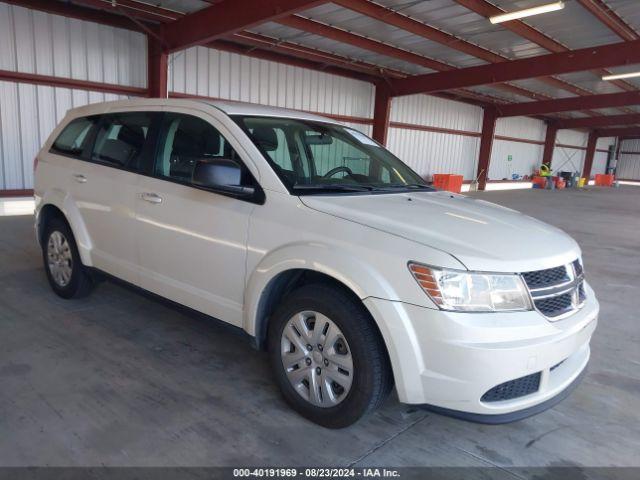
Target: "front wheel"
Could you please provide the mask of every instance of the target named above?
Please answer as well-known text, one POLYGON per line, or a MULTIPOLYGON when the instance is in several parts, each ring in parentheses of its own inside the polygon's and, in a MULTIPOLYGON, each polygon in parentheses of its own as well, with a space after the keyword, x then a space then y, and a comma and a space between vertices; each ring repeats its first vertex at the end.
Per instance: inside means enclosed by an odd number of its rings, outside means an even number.
POLYGON ((274 374, 286 401, 298 412, 315 423, 331 428, 341 428, 351 425, 368 412, 374 410, 386 397, 392 386, 391 370, 382 339, 368 313, 360 302, 341 289, 325 285, 307 285, 289 295, 275 313, 269 331, 269 351, 274 374))

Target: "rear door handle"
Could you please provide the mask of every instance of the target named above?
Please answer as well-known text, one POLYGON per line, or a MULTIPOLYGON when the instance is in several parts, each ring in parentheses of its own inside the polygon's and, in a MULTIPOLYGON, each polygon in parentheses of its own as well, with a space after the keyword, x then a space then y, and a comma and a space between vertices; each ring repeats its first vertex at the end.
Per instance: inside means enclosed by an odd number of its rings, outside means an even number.
POLYGON ((141 194, 141 199, 150 203, 157 204, 163 203, 162 202, 162 197, 161 197, 154 193, 150 193, 146 192, 141 194))
POLYGON ((85 183, 87 182, 87 178, 82 174, 74 174, 73 176, 78 183, 85 183))

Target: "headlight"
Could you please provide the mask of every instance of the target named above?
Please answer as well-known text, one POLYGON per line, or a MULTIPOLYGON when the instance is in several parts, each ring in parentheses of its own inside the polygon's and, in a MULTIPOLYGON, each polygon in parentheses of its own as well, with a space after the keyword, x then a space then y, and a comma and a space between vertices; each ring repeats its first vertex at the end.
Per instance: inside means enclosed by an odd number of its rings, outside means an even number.
POLYGON ((474 312, 515 311, 531 310, 532 308, 527 290, 521 276, 513 274, 492 274, 453 270, 435 268, 411 262, 408 265, 410 271, 420 286, 441 309, 446 310, 474 312))

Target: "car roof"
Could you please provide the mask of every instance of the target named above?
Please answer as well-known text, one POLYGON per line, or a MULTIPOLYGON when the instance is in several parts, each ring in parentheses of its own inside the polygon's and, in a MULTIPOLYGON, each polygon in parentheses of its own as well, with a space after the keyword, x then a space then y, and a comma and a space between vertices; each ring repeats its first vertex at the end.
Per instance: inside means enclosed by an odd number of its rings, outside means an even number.
POLYGON ((133 99, 96 103, 70 110, 69 113, 72 117, 106 113, 123 108, 143 108, 165 106, 188 107, 191 103, 193 108, 200 108, 204 105, 211 106, 231 115, 265 116, 272 117, 290 118, 338 124, 336 120, 304 111, 261 105, 251 103, 208 99, 186 98, 161 99, 155 98, 138 98, 133 99))

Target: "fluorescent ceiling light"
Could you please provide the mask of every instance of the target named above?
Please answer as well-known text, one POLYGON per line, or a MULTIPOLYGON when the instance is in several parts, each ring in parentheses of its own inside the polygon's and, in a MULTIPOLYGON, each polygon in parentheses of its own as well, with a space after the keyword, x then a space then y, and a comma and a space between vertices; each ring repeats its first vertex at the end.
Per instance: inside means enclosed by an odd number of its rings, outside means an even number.
POLYGON ((535 15, 546 13, 563 9, 565 5, 563 1, 556 2, 522 10, 498 15, 490 17, 489 19, 492 24, 500 23, 518 19, 535 15))
POLYGON ((637 77, 640 77, 640 71, 636 72, 624 73, 618 74, 614 74, 602 76, 602 80, 607 81, 622 79, 637 77))

